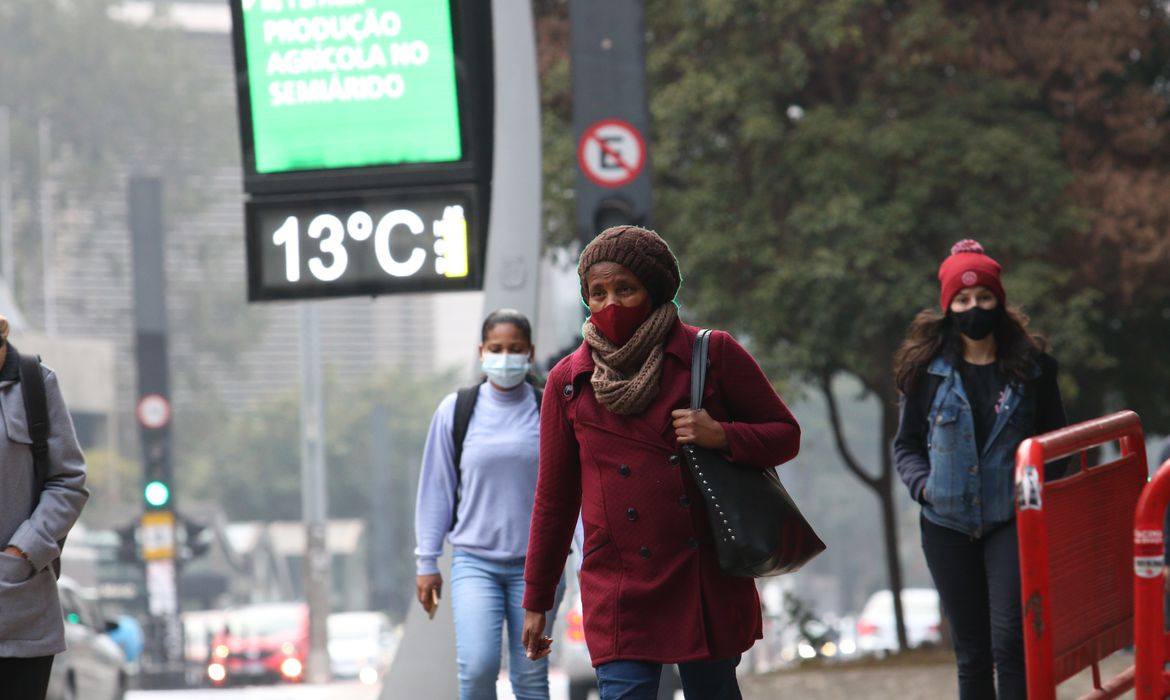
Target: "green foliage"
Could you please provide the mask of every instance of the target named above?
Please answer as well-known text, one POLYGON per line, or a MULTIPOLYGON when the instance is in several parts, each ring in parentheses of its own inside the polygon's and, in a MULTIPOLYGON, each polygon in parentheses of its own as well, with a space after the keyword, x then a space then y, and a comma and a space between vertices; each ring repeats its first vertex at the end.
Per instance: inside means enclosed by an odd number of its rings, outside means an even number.
MULTIPOLYGON (((663 74, 653 95, 660 226, 679 251, 687 277, 683 299, 702 317, 745 333, 774 375, 815 381, 841 371, 859 376, 867 388, 891 400, 890 359, 915 311, 937 303, 936 267, 955 240, 974 236, 1005 265, 1013 301, 1043 308, 1057 275, 1049 268, 1030 263, 1025 285, 1022 265, 1078 228, 1079 218, 1063 193, 1071 180, 1062 162, 1059 123, 1039 111, 1035 90, 997 77, 957 69, 946 60, 967 40, 962 19, 951 21, 931 2, 897 15, 871 2, 807 3, 803 2, 735 2, 738 12, 710 10, 711 4, 687 3, 694 13, 649 12, 666 27, 655 26, 655 36, 671 37, 653 46, 652 71, 663 74)), ((1063 332, 1062 319, 1045 317, 1046 326, 1063 332)))
POLYGON ((182 40, 177 31, 154 26, 139 27, 111 18, 112 0, 8 0, 0 6, 0 65, 4 65, 4 87, 0 102, 14 112, 17 150, 15 163, 19 176, 35 174, 36 124, 42 118, 48 119, 61 157, 72 157, 80 175, 109 177, 108 166, 144 163, 179 171, 197 159, 223 155, 223 130, 205 122, 207 113, 231 94, 225 90, 211 90, 190 43, 182 40))
POLYGON ((137 462, 128 460, 111 451, 94 449, 87 451, 85 455, 87 468, 86 483, 90 496, 82 515, 83 522, 92 530, 125 526, 141 509, 142 468, 137 462))
MULTIPOLYGON (((454 386, 450 377, 417 377, 401 371, 381 373, 358 386, 340 387, 336 381, 326 381, 326 458, 329 518, 368 517, 377 507, 390 507, 392 494, 371 491, 375 469, 389 469, 393 490, 410 494, 404 503, 413 513, 413 491, 430 418, 440 398, 454 386), (375 430, 389 431, 390 454, 374 455, 375 430), (374 427, 370 420, 378 404, 388 408, 388 424, 374 427)), ((228 422, 214 415, 189 416, 190 424, 180 433, 203 436, 183 444, 185 459, 180 488, 185 498, 213 500, 221 505, 231 520, 295 520, 301 518, 301 427, 298 395, 289 393, 255 405, 228 422)))

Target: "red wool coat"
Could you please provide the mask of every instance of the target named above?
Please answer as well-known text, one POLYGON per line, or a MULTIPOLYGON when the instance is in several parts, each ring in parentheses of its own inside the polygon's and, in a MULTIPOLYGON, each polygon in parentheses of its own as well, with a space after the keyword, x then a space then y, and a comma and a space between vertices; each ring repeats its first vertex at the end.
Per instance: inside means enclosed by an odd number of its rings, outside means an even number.
MULTIPOLYGON (((761 610, 753 578, 724 576, 719 569, 702 496, 680 457, 670 411, 689 407, 691 350, 698 330, 678 322, 667 338, 660 393, 640 416, 619 416, 597 402, 589 379, 595 366, 586 344, 556 365, 549 377, 542 406, 539 473, 526 563, 524 608, 548 612, 568 553, 577 515, 581 511, 585 536, 581 584, 586 640, 594 665, 620 659, 669 663, 730 657, 744 651, 762 636, 761 610)), ((725 332, 713 333, 703 407, 726 429, 730 459, 748 469, 775 466, 796 456, 799 446, 799 426, 750 354, 725 332)))

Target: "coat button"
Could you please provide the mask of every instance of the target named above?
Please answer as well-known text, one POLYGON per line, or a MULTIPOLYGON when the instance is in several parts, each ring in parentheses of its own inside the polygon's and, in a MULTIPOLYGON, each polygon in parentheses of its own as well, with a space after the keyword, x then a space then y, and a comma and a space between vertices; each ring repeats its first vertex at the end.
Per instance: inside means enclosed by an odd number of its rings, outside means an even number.
POLYGON ((678 499, 679 503, 682 507, 690 507, 691 503, 691 500, 688 495, 683 495, 678 499))
POLYGON ((636 521, 638 517, 638 513, 636 509, 632 507, 627 509, 626 515, 627 519, 631 521, 636 521))
POLYGON ((623 464, 619 468, 619 472, 623 477, 627 477, 630 475, 631 471, 628 465, 623 464))
POLYGON ((562 390, 563 396, 567 397, 571 396, 573 392, 573 388, 571 384, 565 384, 562 390))
POLYGON ((671 455, 668 460, 669 464, 672 466, 677 466, 680 461, 679 455, 671 455))
POLYGON ((687 542, 688 547, 692 549, 698 549, 699 545, 699 542, 695 537, 690 537, 687 542))
POLYGON ((649 559, 651 555, 650 551, 648 547, 642 546, 639 551, 639 556, 643 559, 649 559))

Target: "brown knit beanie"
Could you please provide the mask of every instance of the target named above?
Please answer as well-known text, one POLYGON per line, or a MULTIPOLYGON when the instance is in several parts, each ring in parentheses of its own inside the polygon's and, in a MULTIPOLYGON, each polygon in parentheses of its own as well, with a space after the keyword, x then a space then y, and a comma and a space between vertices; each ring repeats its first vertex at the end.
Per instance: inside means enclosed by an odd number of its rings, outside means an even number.
POLYGON ((630 270, 649 291, 654 308, 674 299, 681 284, 681 276, 677 259, 665 241, 655 232, 634 225, 622 225, 606 229, 589 243, 582 252, 578 268, 582 297, 587 302, 586 273, 590 267, 601 262, 614 262, 630 270))

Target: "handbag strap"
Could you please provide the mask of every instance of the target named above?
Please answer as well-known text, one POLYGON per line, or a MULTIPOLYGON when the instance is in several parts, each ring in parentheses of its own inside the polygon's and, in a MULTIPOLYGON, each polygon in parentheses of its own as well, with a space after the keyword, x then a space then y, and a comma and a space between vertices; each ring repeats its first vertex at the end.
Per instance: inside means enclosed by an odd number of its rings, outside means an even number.
POLYGON ((702 400, 708 366, 708 354, 711 329, 701 329, 698 333, 692 348, 691 383, 691 410, 699 410, 702 406, 702 400))

